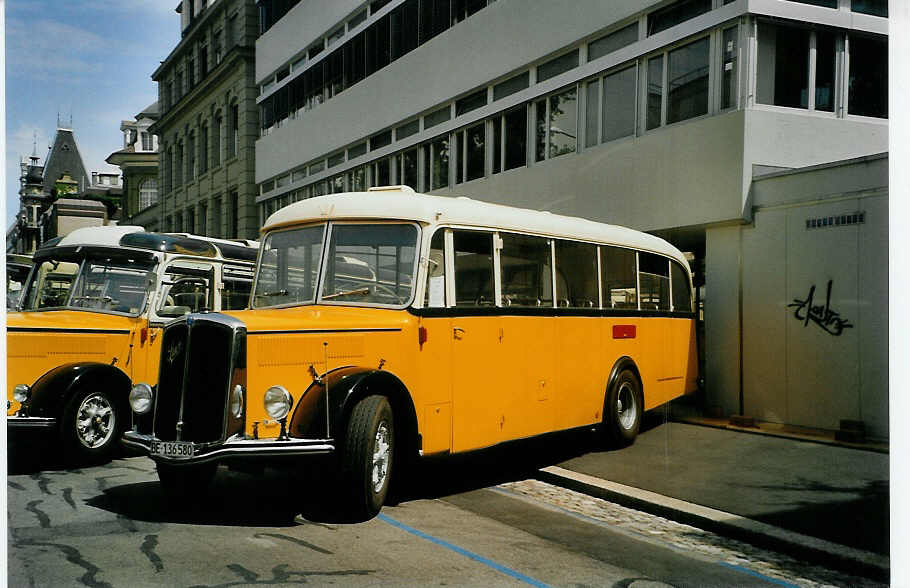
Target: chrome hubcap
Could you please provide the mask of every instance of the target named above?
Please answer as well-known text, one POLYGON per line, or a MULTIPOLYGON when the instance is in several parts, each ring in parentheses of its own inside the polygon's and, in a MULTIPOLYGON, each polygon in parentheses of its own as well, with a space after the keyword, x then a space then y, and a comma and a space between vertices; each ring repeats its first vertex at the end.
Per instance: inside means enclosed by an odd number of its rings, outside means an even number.
POLYGON ((624 382, 620 387, 617 396, 617 404, 616 408, 618 417, 618 421, 621 427, 627 430, 632 428, 635 422, 637 414, 636 396, 630 384, 624 382))
POLYGON ((373 491, 377 493, 381 492, 386 482, 391 454, 390 435, 388 424, 383 420, 379 425, 375 436, 372 460, 372 479, 373 491))
POLYGON ((112 436, 115 429, 115 417, 113 408, 107 399, 99 393, 93 393, 82 401, 76 414, 76 436, 85 447, 92 449, 104 445, 112 436))

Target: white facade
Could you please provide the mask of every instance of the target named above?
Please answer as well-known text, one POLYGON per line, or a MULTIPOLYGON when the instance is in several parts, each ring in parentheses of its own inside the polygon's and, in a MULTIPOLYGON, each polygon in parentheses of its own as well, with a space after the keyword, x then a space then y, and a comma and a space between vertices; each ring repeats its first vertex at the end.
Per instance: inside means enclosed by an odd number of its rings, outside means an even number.
MULTIPOLYGON (((472 14, 454 13, 461 2, 450 2, 452 20, 436 34, 426 34, 420 0, 366 2, 343 0, 330 3, 300 2, 261 35, 255 49, 261 128, 256 147, 256 180, 260 188, 260 221, 291 202, 326 193, 361 190, 373 185, 407 184, 419 191, 537 209, 655 232, 704 262, 705 295, 707 403, 731 414, 738 412, 741 380, 746 414, 763 420, 837 429, 839 419, 865 420, 872 435, 887 436, 887 398, 849 384, 827 413, 802 410, 792 400, 785 411, 774 403, 749 402, 797 385, 797 379, 782 382, 748 376, 770 359, 744 340, 740 362, 739 298, 751 284, 734 280, 731 293, 728 275, 739 275, 739 248, 731 252, 728 241, 754 223, 767 227, 777 213, 759 207, 756 177, 775 170, 802 168, 887 152, 888 144, 887 104, 882 89, 888 25, 885 2, 829 0, 832 8, 788 0, 576 1, 506 0, 476 4, 472 14), (369 47, 388 49, 389 60, 371 72, 369 47), (857 395, 884 405, 881 411, 852 409, 857 395), (725 328, 731 304, 738 329, 732 348, 725 328), (417 15, 413 40, 405 35, 412 15, 417 15), (390 45, 384 45, 384 29, 391 22, 390 45)), ((830 232, 846 250, 876 241, 867 235, 883 227, 871 212, 852 242, 843 232, 830 232)), ((812 398, 831 394, 823 378, 804 392, 812 398)), ((821 292, 830 278, 805 275, 821 292)), ((801 269, 788 261, 795 289, 801 269)), ((887 190, 886 182, 864 178, 878 190, 887 190)), ((800 175, 821 182, 829 172, 800 175)), ((849 360, 873 365, 865 355, 849 360)), ((798 193, 780 197, 801 201, 798 193)), ((886 364, 884 350, 875 360, 886 364)))

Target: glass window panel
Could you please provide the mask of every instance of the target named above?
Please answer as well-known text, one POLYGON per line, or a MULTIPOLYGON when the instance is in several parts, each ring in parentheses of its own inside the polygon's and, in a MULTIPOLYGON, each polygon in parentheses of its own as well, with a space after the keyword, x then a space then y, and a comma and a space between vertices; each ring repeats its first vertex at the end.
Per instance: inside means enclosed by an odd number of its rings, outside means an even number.
POLYGON ((466 181, 472 180, 484 177, 485 165, 485 123, 481 123, 467 130, 465 134, 465 171, 466 181))
POLYGON ((722 46, 723 57, 721 109, 736 107, 737 95, 737 53, 738 31, 737 26, 723 30, 722 46))
POLYGON ((353 146, 348 149, 348 159, 353 159, 360 156, 365 155, 367 148, 366 141, 357 145, 353 146))
POLYGON ((396 140, 400 140, 407 137, 417 133, 420 129, 420 125, 419 120, 415 120, 400 126, 395 129, 395 136, 396 140))
POLYGON ((552 270, 550 241, 546 238, 512 234, 502 234, 503 245, 500 257, 502 276, 502 306, 552 307, 553 301, 552 270))
POLYGON ((606 142, 634 134, 635 126, 636 67, 633 66, 607 76, 603 79, 603 110, 602 141, 606 142))
POLYGON ((555 76, 570 70, 578 66, 579 60, 579 53, 577 48, 576 50, 558 57, 538 66, 537 71, 537 83, 542 82, 555 76))
POLYGON ((504 122, 504 117, 498 117, 493 120, 493 136, 492 173, 494 174, 502 172, 502 141, 503 135, 502 130, 504 122))
POLYGON ((758 103, 800 108, 808 108, 809 46, 809 31, 790 27, 781 27, 764 23, 759 23, 758 103))
POLYGON ((877 16, 886 17, 888 16, 888 0, 851 0, 851 11, 877 16))
POLYGON ((824 111, 833 112, 834 108, 835 79, 836 71, 836 56, 835 35, 828 32, 816 31, 816 72, 815 95, 815 109, 824 111))
POLYGON ((445 307, 445 277, 444 244, 445 231, 441 229, 435 232, 431 240, 429 252, 427 258, 428 265, 426 290, 424 300, 424 307, 431 308, 445 307))
POLYGON ((456 115, 461 115, 486 105, 487 101, 487 90, 484 89, 456 101, 456 115))
POLYGON ((505 116, 505 140, 504 169, 507 170, 527 165, 527 107, 522 107, 509 112, 505 116))
POLYGON ((320 301, 384 304, 398 306, 407 303, 410 299, 416 273, 417 227, 410 224, 333 224, 320 301))
POLYGON ((561 307, 582 308, 595 308, 599 306, 598 296, 597 247, 591 244, 563 241, 556 241, 556 287, 557 305, 561 307))
POLYGON ((830 8, 838 8, 838 0, 792 0, 792 1, 805 4, 830 8))
POLYGON ((862 37, 850 37, 849 41, 850 61, 848 109, 850 114, 883 118, 888 118, 888 58, 886 42, 862 37))
POLYGON ((429 184, 429 189, 432 190, 448 187, 449 183, 449 138, 445 137, 430 144, 427 152, 430 157, 426 159, 427 171, 427 177, 429 184))
POLYGON ((673 307, 674 311, 683 312, 692 312, 692 307, 691 292, 689 276, 688 272, 678 262, 671 262, 671 268, 673 307))
POLYGON ((598 143, 599 111, 600 106, 599 101, 599 79, 586 84, 586 109, 585 132, 585 147, 592 147, 598 143))
POLYGON ((705 38, 669 52, 668 57, 668 103, 667 122, 672 123, 708 113, 708 101, 709 39, 705 38))
POLYGON ((345 156, 344 152, 342 152, 329 156, 327 164, 329 168, 339 165, 345 161, 345 156))
POLYGON ((593 60, 636 42, 638 39, 638 23, 636 22, 589 43, 588 48, 588 62, 593 60))
POLYGON ((525 89, 529 88, 529 72, 526 71, 522 73, 495 85, 493 89, 493 101, 498 100, 525 89))
POLYGON ((546 148, 547 140, 546 133, 548 116, 547 113, 547 100, 541 100, 535 103, 536 109, 536 131, 535 154, 535 161, 543 161, 546 157, 546 148))
POLYGON ((453 231, 454 259, 455 306, 491 306, 495 304, 493 289, 493 266, 492 233, 462 231, 453 231))
POLYGON ((548 157, 555 157, 576 151, 577 137, 577 90, 573 87, 571 90, 549 98, 549 148, 548 157))
POLYGON ((429 114, 424 117, 424 129, 429 128, 449 120, 451 117, 451 110, 449 106, 447 106, 429 114))
POLYGON ((647 16, 648 36, 655 34, 711 10, 712 0, 680 0, 670 5, 654 12, 647 16))
POLYGON ((402 184, 414 188, 417 186, 417 156, 418 152, 416 148, 405 152, 402 155, 402 169, 399 177, 402 184))
POLYGON ((314 302, 316 281, 321 256, 325 225, 318 225, 304 228, 273 233, 268 236, 263 246, 257 271, 256 289, 253 298, 253 307, 275 306, 285 304, 314 302))
POLYGON ((636 256, 633 250, 611 247, 601 247, 601 262, 603 301, 603 308, 624 309, 638 309, 636 278, 636 256))
POLYGON ((370 138, 370 149, 375 150, 388 145, 392 143, 392 135, 391 129, 382 133, 377 134, 370 138))
POLYGON ((641 304, 641 310, 670 310, 669 275, 669 259, 654 254, 639 252, 639 281, 641 304))
POLYGON ((661 107, 663 84, 663 55, 648 59, 647 102, 647 109, 646 130, 654 129, 661 125, 661 107))

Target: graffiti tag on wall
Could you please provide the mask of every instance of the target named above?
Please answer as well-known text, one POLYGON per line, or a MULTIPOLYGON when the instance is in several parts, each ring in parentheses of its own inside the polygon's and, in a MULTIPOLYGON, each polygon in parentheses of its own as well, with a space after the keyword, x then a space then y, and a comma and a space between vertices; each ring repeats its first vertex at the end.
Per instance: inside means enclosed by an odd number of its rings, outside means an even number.
POLYGON ((842 318, 839 313, 831 309, 830 304, 832 286, 833 280, 828 280, 826 296, 824 305, 815 305, 814 295, 817 287, 812 285, 807 296, 804 300, 796 299, 787 307, 795 307, 794 316, 804 322, 804 326, 808 326, 811 321, 828 333, 835 336, 840 336, 845 328, 853 328, 848 319, 842 318))

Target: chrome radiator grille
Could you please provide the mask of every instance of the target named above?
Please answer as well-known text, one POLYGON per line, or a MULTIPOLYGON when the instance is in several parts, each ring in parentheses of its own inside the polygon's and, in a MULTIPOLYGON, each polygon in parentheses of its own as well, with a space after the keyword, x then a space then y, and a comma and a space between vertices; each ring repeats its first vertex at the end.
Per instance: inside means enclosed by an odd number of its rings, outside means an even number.
POLYGON ((189 315, 168 325, 163 331, 158 391, 156 398, 154 433, 160 440, 171 441, 215 442, 224 439, 229 428, 235 430, 234 419, 229 417, 230 390, 235 368, 243 361, 236 352, 244 348, 245 330, 240 322, 223 314, 189 315))

